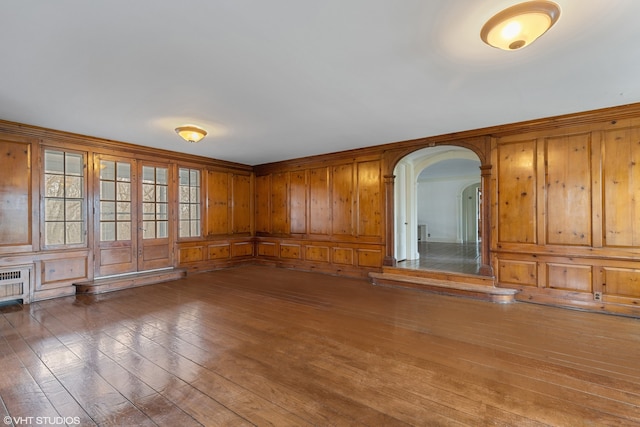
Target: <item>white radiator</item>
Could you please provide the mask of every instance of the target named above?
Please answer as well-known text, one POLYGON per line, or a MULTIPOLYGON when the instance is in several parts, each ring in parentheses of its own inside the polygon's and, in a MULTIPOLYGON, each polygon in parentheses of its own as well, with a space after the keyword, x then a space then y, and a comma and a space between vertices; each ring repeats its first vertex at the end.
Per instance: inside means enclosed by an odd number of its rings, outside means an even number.
POLYGON ((4 268, 0 269, 0 302, 15 300, 22 300, 23 303, 29 303, 31 266, 16 266, 18 267, 4 268))

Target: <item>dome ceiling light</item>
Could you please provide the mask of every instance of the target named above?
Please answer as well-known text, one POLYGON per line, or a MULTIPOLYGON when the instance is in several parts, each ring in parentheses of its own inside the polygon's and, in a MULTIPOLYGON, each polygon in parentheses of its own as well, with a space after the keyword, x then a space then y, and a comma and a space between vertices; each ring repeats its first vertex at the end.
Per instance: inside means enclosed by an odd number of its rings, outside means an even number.
POLYGON ((203 139, 207 135, 207 131, 197 126, 193 125, 185 125, 176 128, 175 130, 178 135, 183 138, 186 142, 196 143, 203 139))
POLYGON ((530 1, 515 5, 504 10, 493 16, 483 27, 480 34, 483 41, 490 46, 508 51, 517 50, 530 44, 543 34, 556 23, 560 15, 560 9, 558 5, 550 1, 530 1))

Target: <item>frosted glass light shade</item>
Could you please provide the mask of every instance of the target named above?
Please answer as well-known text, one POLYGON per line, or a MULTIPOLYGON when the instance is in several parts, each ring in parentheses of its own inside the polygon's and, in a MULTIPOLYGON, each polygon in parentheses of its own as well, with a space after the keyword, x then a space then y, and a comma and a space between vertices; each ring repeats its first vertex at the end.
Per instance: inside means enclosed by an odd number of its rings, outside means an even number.
POLYGON ((531 1, 512 6, 500 12, 491 18, 483 27, 481 31, 481 39, 490 46, 505 50, 517 50, 530 44, 552 27, 560 16, 560 9, 558 5, 549 1, 531 1))
POLYGON ((187 125, 179 127, 175 129, 176 133, 186 141, 194 143, 198 142, 206 136, 207 132, 203 129, 197 126, 193 125, 187 125))

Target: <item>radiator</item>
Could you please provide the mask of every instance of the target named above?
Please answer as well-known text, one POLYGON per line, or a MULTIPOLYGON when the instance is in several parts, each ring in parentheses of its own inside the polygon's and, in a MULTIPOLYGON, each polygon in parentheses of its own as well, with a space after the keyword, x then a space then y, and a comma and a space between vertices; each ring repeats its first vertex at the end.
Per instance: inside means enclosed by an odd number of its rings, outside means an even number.
POLYGON ((30 284, 31 266, 16 266, 18 267, 4 268, 0 268, 0 302, 16 300, 22 300, 23 303, 28 303, 30 294, 30 284))

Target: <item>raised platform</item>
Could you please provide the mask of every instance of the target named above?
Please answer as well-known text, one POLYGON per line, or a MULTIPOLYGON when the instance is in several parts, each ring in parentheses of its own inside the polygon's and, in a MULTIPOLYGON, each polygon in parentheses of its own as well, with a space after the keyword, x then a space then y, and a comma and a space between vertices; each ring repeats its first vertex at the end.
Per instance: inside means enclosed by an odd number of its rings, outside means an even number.
POLYGON ((518 290, 495 287, 493 277, 478 276, 459 273, 423 270, 414 270, 385 267, 382 273, 370 273, 369 275, 374 285, 401 287, 418 289, 440 294, 466 297, 498 303, 510 303, 515 302, 515 296, 518 290))
POLYGON ((76 288, 76 294, 87 295, 93 295, 125 289, 153 284, 180 279, 186 277, 186 270, 182 269, 170 269, 166 270, 160 270, 141 273, 130 274, 101 278, 90 281, 79 282, 73 284, 76 288))

